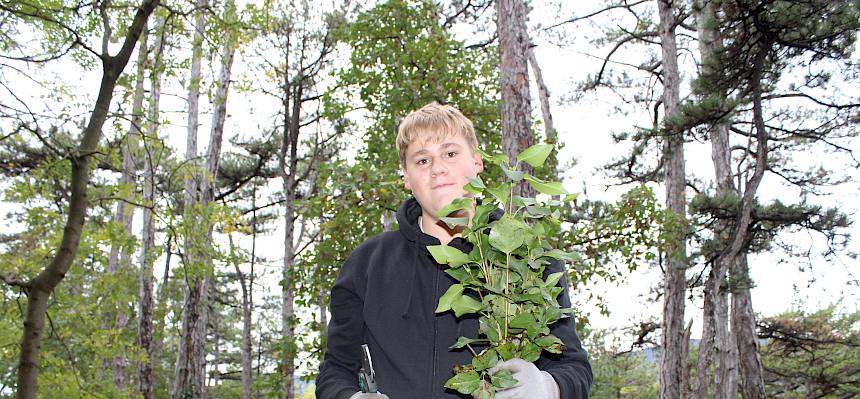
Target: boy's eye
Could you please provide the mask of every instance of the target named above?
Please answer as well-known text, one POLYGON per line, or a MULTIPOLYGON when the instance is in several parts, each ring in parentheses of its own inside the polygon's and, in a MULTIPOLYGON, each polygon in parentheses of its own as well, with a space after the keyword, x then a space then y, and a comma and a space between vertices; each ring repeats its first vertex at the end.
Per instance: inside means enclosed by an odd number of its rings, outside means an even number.
POLYGON ((450 158, 454 158, 452 157, 456 156, 457 152, 453 151, 450 151, 446 153, 446 157, 450 158))
POLYGON ((417 166, 418 165, 426 165, 429 161, 425 158, 423 158, 416 161, 417 166))

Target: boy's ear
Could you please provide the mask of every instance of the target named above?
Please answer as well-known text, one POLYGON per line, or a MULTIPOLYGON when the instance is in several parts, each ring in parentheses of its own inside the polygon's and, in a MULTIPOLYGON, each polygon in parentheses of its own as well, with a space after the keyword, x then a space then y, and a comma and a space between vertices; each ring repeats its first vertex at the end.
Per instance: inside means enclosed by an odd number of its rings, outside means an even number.
POLYGON ((408 176, 406 172, 402 167, 401 169, 402 179, 404 184, 407 189, 411 190, 411 186, 409 181, 408 176))
POLYGON ((474 151, 473 156, 477 170, 478 174, 484 170, 484 165, 480 153, 474 151))

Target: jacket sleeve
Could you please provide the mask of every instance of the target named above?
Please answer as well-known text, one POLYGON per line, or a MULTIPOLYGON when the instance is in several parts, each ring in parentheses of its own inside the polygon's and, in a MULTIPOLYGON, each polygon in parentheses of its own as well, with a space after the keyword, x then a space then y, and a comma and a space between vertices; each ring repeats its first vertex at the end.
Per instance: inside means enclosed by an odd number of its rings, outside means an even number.
MULTIPOLYGON (((574 317, 568 317, 560 320, 551 326, 551 333, 561 339, 565 345, 565 349, 560 355, 544 354, 537 364, 539 368, 549 373, 554 378, 558 385, 561 399, 587 399, 590 386, 593 380, 593 374, 588 358, 587 352, 583 349, 577 333, 574 317)), ((563 290, 558 299, 561 306, 566 308, 571 306, 567 281, 564 276, 560 281, 563 290)), ((547 267, 547 274, 564 270, 559 261, 552 261, 547 267)))
POLYGON ((360 347, 364 330, 363 309, 363 290, 357 289, 362 286, 364 267, 354 252, 344 264, 332 288, 330 297, 331 317, 327 332, 327 347, 316 382, 316 399, 345 399, 359 391, 357 374, 360 367, 360 347))

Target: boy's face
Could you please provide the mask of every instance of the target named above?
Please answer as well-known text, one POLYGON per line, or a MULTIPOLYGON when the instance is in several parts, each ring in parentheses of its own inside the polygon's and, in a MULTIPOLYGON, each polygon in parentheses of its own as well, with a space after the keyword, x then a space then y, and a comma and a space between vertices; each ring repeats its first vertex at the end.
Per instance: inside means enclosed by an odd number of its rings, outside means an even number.
POLYGON ((462 187, 468 183, 467 177, 474 177, 483 170, 483 163, 479 154, 474 153, 465 139, 458 134, 444 136, 437 144, 430 140, 417 140, 409 145, 406 154, 403 180, 407 188, 411 190, 422 208, 424 216, 438 220, 437 211, 451 202, 455 198, 464 196, 468 193, 462 187))

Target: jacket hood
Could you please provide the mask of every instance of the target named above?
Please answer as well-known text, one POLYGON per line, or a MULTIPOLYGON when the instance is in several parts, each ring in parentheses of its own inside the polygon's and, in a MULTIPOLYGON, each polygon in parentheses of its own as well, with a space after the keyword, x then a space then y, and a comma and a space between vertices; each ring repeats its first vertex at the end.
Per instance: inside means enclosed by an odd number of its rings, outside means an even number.
POLYGON ((411 197, 402 203, 395 216, 399 226, 399 230, 407 240, 425 245, 436 245, 440 244, 439 240, 434 237, 422 232, 417 220, 422 214, 422 208, 415 197, 411 197))

